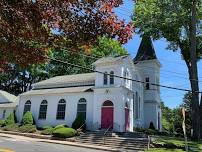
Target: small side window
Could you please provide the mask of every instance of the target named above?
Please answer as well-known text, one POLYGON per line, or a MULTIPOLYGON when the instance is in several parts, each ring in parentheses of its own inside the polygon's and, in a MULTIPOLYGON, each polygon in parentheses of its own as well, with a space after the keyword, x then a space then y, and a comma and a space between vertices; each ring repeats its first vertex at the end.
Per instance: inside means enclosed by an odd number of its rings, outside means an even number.
POLYGON ((150 89, 150 82, 149 77, 146 77, 145 81, 146 83, 145 89, 148 90, 150 89))
POLYGON ((107 85, 108 81, 108 76, 107 72, 105 72, 103 78, 104 85, 107 85))
POLYGON ((113 85, 114 83, 114 71, 111 71, 110 74, 110 85, 113 85))

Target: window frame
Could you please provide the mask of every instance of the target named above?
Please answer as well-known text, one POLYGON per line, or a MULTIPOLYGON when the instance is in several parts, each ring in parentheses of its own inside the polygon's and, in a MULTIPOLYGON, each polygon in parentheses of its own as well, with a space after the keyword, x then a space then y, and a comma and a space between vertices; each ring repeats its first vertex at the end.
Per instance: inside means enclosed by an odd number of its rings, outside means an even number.
POLYGON ((2 119, 4 119, 6 118, 6 109, 3 110, 2 119))
POLYGON ((40 105, 38 119, 41 120, 46 120, 47 112, 48 104, 47 100, 43 100, 40 105), (45 107, 45 111, 43 108, 41 107, 45 107))
POLYGON ((114 85, 114 71, 111 71, 110 74, 110 85, 114 85))
POLYGON ((57 120, 65 120, 66 110, 66 100, 64 99, 60 99, 57 106, 56 119, 57 120), (60 110, 61 109, 63 110, 60 110))
POLYGON ((29 100, 27 100, 24 105, 24 109, 23 114, 23 116, 26 112, 31 111, 31 101, 29 100))
POLYGON ((104 72, 103 77, 103 84, 106 85, 108 84, 108 73, 106 72, 104 72))
POLYGON ((80 112, 84 117, 86 119, 87 114, 86 116, 87 112, 87 100, 84 98, 80 98, 77 104, 77 117, 80 112), (84 107, 85 110, 81 109, 83 110, 80 110, 79 106, 82 106, 85 105, 85 109, 84 107))
POLYGON ((146 90, 150 90, 150 79, 151 78, 147 77, 145 79, 145 88, 146 90))

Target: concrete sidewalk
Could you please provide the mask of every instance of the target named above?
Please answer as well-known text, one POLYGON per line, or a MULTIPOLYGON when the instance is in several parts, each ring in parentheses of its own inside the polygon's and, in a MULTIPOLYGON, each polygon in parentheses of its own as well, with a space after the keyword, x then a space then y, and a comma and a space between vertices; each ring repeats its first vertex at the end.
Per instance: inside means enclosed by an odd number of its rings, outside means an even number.
POLYGON ((2 137, 13 138, 22 140, 26 140, 38 142, 42 142, 51 143, 65 145, 80 147, 92 149, 107 151, 114 151, 118 152, 121 150, 115 149, 110 149, 109 147, 99 146, 90 145, 78 143, 75 142, 65 141, 54 140, 46 139, 32 138, 19 135, 15 135, 6 133, 0 133, 1 138, 2 137))

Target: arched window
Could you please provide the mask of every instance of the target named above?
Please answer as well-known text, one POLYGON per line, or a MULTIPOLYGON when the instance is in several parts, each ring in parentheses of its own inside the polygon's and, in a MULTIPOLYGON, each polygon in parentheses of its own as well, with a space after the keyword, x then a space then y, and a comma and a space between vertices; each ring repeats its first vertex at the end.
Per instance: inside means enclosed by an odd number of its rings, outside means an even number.
POLYGON ((103 81, 104 85, 107 85, 108 81, 108 76, 107 72, 105 72, 103 77, 103 81))
POLYGON ((3 110, 3 114, 2 118, 5 119, 6 114, 6 110, 3 110))
POLYGON ((114 71, 111 71, 110 74, 110 85, 113 85, 114 83, 114 71))
POLYGON ((59 120, 64 120, 65 118, 66 105, 66 101, 63 99, 61 99, 58 104, 57 111, 56 119, 59 120))
POLYGON ((86 120, 86 108, 87 102, 85 98, 81 98, 78 102, 77 109, 77 116, 79 114, 83 115, 83 116, 86 120))
POLYGON ((108 106, 112 107, 113 105, 114 104, 110 101, 108 100, 104 102, 102 106, 104 107, 108 107, 108 106))
POLYGON ((39 115, 38 119, 46 119, 47 110, 48 102, 45 100, 44 99, 41 103, 39 111, 39 115))
POLYGON ((24 106, 24 110, 23 114, 24 114, 29 111, 31 110, 31 101, 29 100, 27 101, 26 102, 24 106))

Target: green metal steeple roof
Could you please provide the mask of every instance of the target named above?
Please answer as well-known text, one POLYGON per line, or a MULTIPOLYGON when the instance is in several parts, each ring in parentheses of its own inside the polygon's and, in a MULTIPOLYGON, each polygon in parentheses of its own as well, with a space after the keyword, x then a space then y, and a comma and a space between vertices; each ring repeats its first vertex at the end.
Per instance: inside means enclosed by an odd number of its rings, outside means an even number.
POLYGON ((133 60, 135 64, 139 62, 139 61, 150 60, 157 59, 155 51, 153 46, 152 41, 150 37, 151 36, 143 35, 141 43, 136 56, 133 60))

